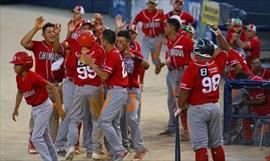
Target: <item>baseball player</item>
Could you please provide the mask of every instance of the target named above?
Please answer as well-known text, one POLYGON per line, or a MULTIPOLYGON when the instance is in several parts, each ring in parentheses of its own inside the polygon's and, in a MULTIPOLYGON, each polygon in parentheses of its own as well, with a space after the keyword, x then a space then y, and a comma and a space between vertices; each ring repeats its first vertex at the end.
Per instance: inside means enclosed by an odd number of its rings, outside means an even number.
POLYGON ((77 134, 78 126, 82 121, 85 114, 86 108, 91 108, 91 114, 93 127, 92 135, 92 145, 87 146, 87 156, 89 156, 88 152, 89 153, 93 153, 93 159, 103 159, 103 153, 101 148, 101 144, 102 134, 97 122, 100 114, 103 101, 101 94, 101 80, 95 72, 95 71, 83 63, 79 58, 82 53, 86 55, 90 55, 94 60, 96 64, 100 66, 103 59, 104 51, 102 47, 95 42, 95 37, 91 31, 85 31, 81 32, 78 38, 78 43, 82 50, 72 55, 73 60, 69 62, 72 63, 69 65, 76 69, 76 72, 74 78, 75 89, 72 104, 72 108, 66 119, 68 120, 68 134, 67 138, 68 144, 68 150, 66 156, 65 155, 66 160, 72 160, 75 151, 75 145, 78 139, 77 134))
POLYGON ((179 100, 178 104, 180 109, 188 108, 188 122, 191 139, 192 147, 195 152, 196 161, 208 161, 207 147, 211 148, 212 155, 213 161, 225 161, 225 156, 224 151, 222 145, 222 135, 221 116, 221 112, 220 107, 218 103, 219 95, 219 85, 222 71, 224 70, 227 57, 227 53, 224 51, 220 51, 219 53, 215 53, 215 45, 210 41, 205 39, 201 39, 196 43, 192 54, 193 62, 188 66, 183 75, 181 79, 179 96, 179 100), (216 56, 213 58, 214 54, 216 56))
POLYGON ((261 41, 256 35, 256 26, 253 24, 249 24, 247 27, 247 41, 246 41, 241 44, 241 46, 247 53, 247 57, 246 59, 249 65, 250 65, 251 60, 255 58, 260 58, 260 51, 261 45, 261 41))
POLYGON ((94 27, 93 30, 94 34, 97 38, 97 42, 101 45, 102 39, 102 34, 103 32, 106 28, 104 24, 103 17, 100 13, 95 13, 94 15, 94 19, 92 19, 94 27))
MULTIPOLYGON (((64 69, 62 64, 61 68, 57 71, 59 72, 53 72, 51 69, 52 63, 58 60, 63 57, 63 53, 58 53, 54 52, 53 45, 55 41, 56 37, 56 35, 54 31, 56 25, 49 23, 44 24, 44 19, 45 18, 41 17, 36 18, 36 19, 34 28, 25 35, 21 41, 21 45, 26 49, 30 50, 33 52, 35 60, 35 72, 40 75, 47 80, 55 85, 59 90, 60 95, 62 94, 61 90, 60 83, 64 77, 64 69), (41 28, 42 30, 42 35, 44 39, 45 40, 39 41, 32 41, 33 36, 37 33, 41 28)), ((59 122, 59 118, 56 112, 54 111, 50 120, 50 131, 52 140, 54 141, 56 136, 59 122)), ((33 126, 33 122, 30 122, 30 131, 33 126)), ((52 96, 52 100, 53 102, 53 98, 52 96)))
POLYGON ((265 80, 270 80, 270 70, 265 68, 262 68, 261 63, 259 59, 260 58, 254 58, 256 59, 252 59, 250 64, 253 75, 256 75, 261 77, 265 80))
MULTIPOLYGON (((166 62, 163 64, 166 64, 168 68, 168 71, 166 79, 167 83, 168 93, 167 106, 168 104, 169 117, 168 126, 166 130, 163 132, 159 134, 163 135, 171 135, 175 133, 176 125, 176 121, 174 115, 174 111, 176 107, 175 97, 176 97, 177 82, 180 78, 181 77, 184 70, 187 66, 191 60, 191 59, 190 55, 193 49, 193 41, 187 36, 183 34, 179 34, 180 24, 178 20, 174 18, 169 18, 166 23, 165 30, 165 34, 168 39, 167 43, 167 47, 168 49, 166 53, 166 58, 165 56, 166 62)), ((188 134, 186 123, 182 122, 184 129, 188 134)))
MULTIPOLYGON (((232 28, 228 30, 226 37, 226 39, 230 46, 235 49, 240 50, 239 48, 241 48, 241 42, 245 42, 247 38, 247 34, 245 28, 244 30, 242 22, 241 20, 236 18, 236 19, 233 20, 232 24, 232 28)), ((243 54, 244 56, 244 53, 243 54)))
POLYGON ((83 17, 85 12, 83 7, 80 5, 78 5, 74 7, 71 12, 73 13, 73 18, 69 21, 67 27, 68 25, 68 32, 66 38, 67 39, 72 38, 76 39, 78 37, 78 33, 80 29, 84 19, 83 17))
POLYGON ((127 73, 123 57, 122 56, 117 48, 115 48, 116 36, 114 31, 108 29, 104 29, 102 37, 102 45, 105 50, 105 56, 102 68, 95 64, 92 57, 85 54, 81 54, 81 59, 84 63, 89 65, 106 84, 109 89, 105 100, 99 120, 99 124, 103 131, 106 139, 111 149, 110 149, 113 156, 113 161, 121 161, 127 158, 129 154, 122 145, 121 138, 120 121, 122 109, 126 103, 127 99, 127 91, 126 87, 128 86, 128 73, 127 73))
POLYGON ((133 146, 137 153, 134 156, 134 160, 141 160, 145 154, 147 150, 145 149, 143 140, 139 124, 138 111, 139 110, 140 94, 139 78, 139 69, 142 67, 148 70, 149 66, 149 63, 143 59, 143 57, 141 53, 135 50, 133 50, 129 47, 131 39, 131 36, 127 30, 122 30, 117 33, 117 47, 124 58, 125 65, 127 70, 129 80, 128 87, 128 99, 122 114, 121 125, 121 129, 123 140, 123 146, 127 148, 129 145, 128 131, 127 127, 129 127, 131 132, 131 139, 133 146))
MULTIPOLYGON (((71 63, 67 63, 73 57, 69 55, 72 55, 76 53, 74 52, 78 52, 80 48, 76 39, 71 38, 66 40, 61 44, 60 45, 59 38, 58 38, 57 43, 54 43, 54 47, 55 51, 60 52, 64 49, 65 53, 65 62, 66 76, 63 82, 63 101, 65 109, 66 114, 67 114, 71 111, 72 105, 72 99, 74 94, 75 86, 73 81, 73 77, 75 74, 76 70, 69 66, 67 66, 71 63)), ((55 143, 56 149, 59 155, 60 154, 65 154, 66 152, 64 146, 67 140, 68 125, 68 121, 64 120, 60 124, 55 143)), ((78 34, 84 31, 92 29, 93 25, 90 20, 86 19, 84 19, 81 25, 81 29, 77 31, 78 34)), ((88 128, 83 129, 83 137, 84 141, 83 141, 85 144, 90 136, 88 128)), ((78 139, 76 144, 75 147, 75 153, 78 154, 80 153, 80 141, 78 139)), ((83 124, 80 124, 78 128, 78 137, 79 138, 81 126, 83 124)), ((61 29, 56 33, 58 37, 60 37, 59 36, 61 29)), ((90 112, 87 112, 88 115, 90 115, 90 112)), ((86 127, 88 126, 83 126, 86 127)))
POLYGON ((142 41, 142 52, 144 56, 144 58, 148 60, 149 59, 149 55, 151 52, 152 61, 155 66, 156 66, 155 73, 157 74, 160 72, 161 68, 160 58, 159 57, 161 49, 162 43, 161 38, 161 34, 163 31, 166 18, 163 12, 163 10, 155 8, 158 6, 157 0, 148 0, 147 7, 148 8, 144 9, 137 14, 133 22, 133 24, 137 25, 140 21, 142 24, 142 31, 144 35, 142 41))
POLYGON ((226 40, 223 36, 221 31, 219 30, 218 26, 214 25, 210 25, 210 29, 216 36, 217 40, 220 45, 220 48, 228 52, 228 60, 226 65, 227 71, 227 77, 230 79, 235 79, 236 75, 240 72, 244 72, 247 75, 251 75, 251 71, 248 66, 247 63, 244 58, 240 52, 230 47, 230 46, 226 40))
POLYGON ((193 16, 186 12, 182 11, 182 9, 184 4, 184 0, 174 0, 173 9, 173 10, 169 12, 165 15, 168 20, 170 17, 174 15, 178 15, 180 18, 182 22, 182 24, 187 26, 188 25, 196 27, 194 26, 196 26, 196 22, 193 16))
POLYGON ((18 110, 23 96, 27 103, 32 106, 32 115, 35 123, 34 125, 31 139, 37 150, 41 156, 43 161, 58 161, 57 154, 49 133, 49 120, 53 111, 53 105, 51 101, 48 97, 47 89, 51 91, 52 94, 55 98, 55 108, 57 109, 58 113, 63 120, 65 116, 65 113, 62 108, 61 101, 57 88, 42 77, 36 73, 30 70, 33 65, 33 61, 32 56, 25 52, 17 52, 10 63, 14 64, 14 70, 17 75, 16 79, 18 90, 16 98, 16 102, 13 114, 12 115, 12 119, 16 122, 16 117, 19 113, 18 110))

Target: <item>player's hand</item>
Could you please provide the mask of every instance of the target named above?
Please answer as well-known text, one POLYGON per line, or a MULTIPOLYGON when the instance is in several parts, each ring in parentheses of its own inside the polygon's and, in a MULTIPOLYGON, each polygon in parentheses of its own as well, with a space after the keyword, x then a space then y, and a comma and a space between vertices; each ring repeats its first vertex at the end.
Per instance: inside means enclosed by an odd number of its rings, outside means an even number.
POLYGON ((61 108, 59 109, 57 110, 59 111, 57 111, 60 118, 63 120, 65 119, 66 115, 65 111, 61 108))
POLYGON ((93 58, 87 54, 89 51, 90 50, 86 48, 82 48, 80 57, 80 61, 84 64, 91 66, 93 65, 93 58))
POLYGON ((212 32, 217 32, 215 31, 219 30, 218 25, 212 24, 208 24, 209 28, 212 32))
POLYGON ((39 17, 37 17, 35 21, 35 29, 39 30, 45 25, 43 23, 45 19, 41 16, 39 17))
POLYGON ((122 16, 121 15, 117 15, 115 19, 116 28, 122 29, 121 28, 126 25, 126 22, 123 22, 122 16))
POLYGON ((55 34, 58 35, 60 34, 61 30, 61 24, 55 24, 54 31, 55 34))
POLYGON ((12 114, 12 120, 16 122, 16 117, 18 117, 19 113, 18 114, 18 110, 15 109, 13 113, 12 114))
POLYGON ((76 26, 74 21, 72 20, 70 20, 67 25, 68 28, 68 32, 73 32, 75 30, 75 26, 76 26))

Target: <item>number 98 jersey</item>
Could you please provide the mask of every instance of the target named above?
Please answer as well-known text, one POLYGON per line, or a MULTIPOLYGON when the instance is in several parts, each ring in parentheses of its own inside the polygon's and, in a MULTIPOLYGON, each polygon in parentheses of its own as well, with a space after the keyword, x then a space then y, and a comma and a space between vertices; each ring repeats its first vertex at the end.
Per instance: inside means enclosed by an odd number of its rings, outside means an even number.
POLYGON ((227 53, 223 51, 221 51, 214 59, 214 60, 207 62, 193 62, 188 66, 183 75, 181 79, 180 88, 182 90, 191 90, 191 92, 189 96, 188 103, 191 105, 198 105, 208 103, 214 103, 218 102, 219 96, 219 87, 221 76, 222 71, 224 70, 227 58, 227 53))

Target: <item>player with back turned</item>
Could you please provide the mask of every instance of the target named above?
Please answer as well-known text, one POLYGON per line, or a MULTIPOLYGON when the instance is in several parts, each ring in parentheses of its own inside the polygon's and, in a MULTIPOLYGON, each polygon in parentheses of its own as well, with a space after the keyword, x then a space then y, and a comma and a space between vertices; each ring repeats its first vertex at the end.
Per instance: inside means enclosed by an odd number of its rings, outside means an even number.
POLYGON ((195 152, 196 161, 208 161, 207 147, 211 148, 212 156, 214 161, 225 161, 225 156, 224 151, 222 146, 223 142, 222 136, 221 115, 221 110, 218 102, 219 96, 219 87, 221 76, 222 71, 224 70, 227 57, 227 53, 224 51, 220 51, 217 53, 215 53, 215 45, 210 41, 205 39, 201 39, 196 43, 192 54, 193 62, 188 66, 183 75, 181 79, 179 96, 179 100, 178 104, 180 109, 184 109, 188 107, 188 121, 192 147, 195 152))

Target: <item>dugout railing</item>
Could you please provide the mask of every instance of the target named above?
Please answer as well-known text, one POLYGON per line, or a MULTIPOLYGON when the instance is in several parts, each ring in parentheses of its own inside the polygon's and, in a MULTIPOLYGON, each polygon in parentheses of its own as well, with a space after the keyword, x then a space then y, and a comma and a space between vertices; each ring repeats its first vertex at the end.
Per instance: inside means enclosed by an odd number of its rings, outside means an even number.
MULTIPOLYGON (((255 90, 261 90, 265 91, 266 101, 270 101, 270 81, 262 81, 240 80, 230 80, 225 83, 224 88, 224 113, 223 128, 224 144, 232 144, 249 145, 266 146, 270 146, 270 115, 260 116, 256 115, 249 111, 252 107, 248 106, 248 110, 244 110, 245 112, 239 112, 239 107, 235 102, 235 98, 233 98, 232 93, 234 89, 238 90, 244 90, 248 91, 255 90), (251 140, 246 139, 245 136, 246 131, 249 131, 244 127, 246 127, 244 123, 248 121, 250 122, 250 129, 253 135, 251 140)), ((236 101, 240 101, 241 98, 236 98, 236 101)), ((268 105, 264 108, 270 108, 268 105)), ((241 107, 244 108, 246 107, 241 107)))

